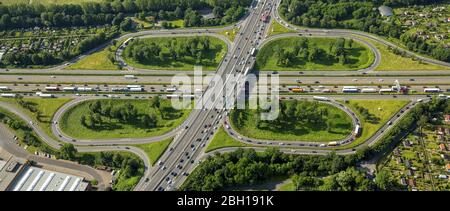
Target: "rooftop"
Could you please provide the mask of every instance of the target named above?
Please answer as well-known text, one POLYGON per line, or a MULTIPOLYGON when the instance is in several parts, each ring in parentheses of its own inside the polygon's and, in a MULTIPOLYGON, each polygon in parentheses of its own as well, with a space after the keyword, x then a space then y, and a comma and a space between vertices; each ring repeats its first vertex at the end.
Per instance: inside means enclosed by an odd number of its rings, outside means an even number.
POLYGON ((388 17, 393 15, 393 11, 392 8, 391 8, 387 6, 380 6, 378 9, 381 15, 384 16, 388 17))
POLYGON ((23 165, 22 165, 15 159, 8 159, 10 160, 5 161, 7 160, 0 161, 0 191, 5 191, 16 177, 19 173, 23 165))
POLYGON ((6 161, 0 160, 0 172, 6 164, 6 161))
POLYGON ((87 182, 83 182, 83 178, 58 172, 50 171, 30 166, 26 166, 20 174, 18 175, 9 188, 9 190, 16 191, 85 191, 88 185, 87 182))

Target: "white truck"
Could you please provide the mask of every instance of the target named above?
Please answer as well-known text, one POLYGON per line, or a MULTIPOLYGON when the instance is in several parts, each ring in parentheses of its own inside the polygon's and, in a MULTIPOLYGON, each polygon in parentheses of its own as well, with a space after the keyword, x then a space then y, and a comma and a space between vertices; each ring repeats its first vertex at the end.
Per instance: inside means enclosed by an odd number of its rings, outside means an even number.
POLYGON ((313 96, 313 99, 319 101, 330 101, 330 99, 326 97, 317 96, 313 96))
POLYGON ((137 78, 137 77, 133 75, 125 75, 125 77, 124 75, 125 79, 132 79, 130 80, 135 79, 137 78))
POLYGON ((4 93, 0 95, 1 97, 6 98, 14 98, 18 95, 17 94, 11 93, 4 93))

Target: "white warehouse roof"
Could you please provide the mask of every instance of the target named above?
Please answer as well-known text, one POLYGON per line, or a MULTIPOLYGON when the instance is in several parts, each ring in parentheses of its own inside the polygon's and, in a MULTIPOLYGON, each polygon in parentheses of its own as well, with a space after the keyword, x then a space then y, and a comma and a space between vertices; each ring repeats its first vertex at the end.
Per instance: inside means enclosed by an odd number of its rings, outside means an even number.
POLYGON ((392 8, 382 5, 384 6, 380 6, 378 9, 381 15, 387 17, 389 17, 393 15, 393 11, 392 8))
POLYGON ((83 177, 80 177, 58 172, 50 171, 39 168, 27 166, 23 170, 12 183, 9 190, 14 191, 86 191, 88 183, 83 181, 83 177))

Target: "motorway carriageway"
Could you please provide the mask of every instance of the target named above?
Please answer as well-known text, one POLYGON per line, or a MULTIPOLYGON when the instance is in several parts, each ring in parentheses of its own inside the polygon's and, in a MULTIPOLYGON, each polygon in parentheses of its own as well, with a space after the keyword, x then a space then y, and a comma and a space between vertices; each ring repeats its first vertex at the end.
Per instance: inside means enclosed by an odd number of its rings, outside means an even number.
MULTIPOLYGON (((29 96, 33 96, 35 93, 33 92, 39 92, 52 93, 56 96, 62 97, 76 95, 85 95, 83 96, 91 95, 95 95, 92 93, 98 93, 99 95, 108 94, 117 95, 127 93, 133 96, 145 95, 149 96, 174 94, 173 92, 167 91, 166 87, 158 85, 151 86, 149 85, 141 87, 145 90, 139 92, 119 91, 111 91, 112 88, 126 88, 123 86, 112 86, 108 88, 103 87, 99 87, 99 91, 93 90, 89 92, 77 91, 63 91, 62 88, 66 86, 61 86, 59 91, 46 91, 45 86, 35 86, 31 85, 27 86, 13 86, 9 84, 4 85, 13 89, 6 91, 0 91, 0 93, 15 93, 29 96)), ((315 94, 338 93, 342 93, 342 89, 344 85, 293 85, 299 87, 304 90, 301 92, 293 92, 289 90, 289 85, 283 85, 283 83, 279 89, 280 93, 284 93, 288 92, 293 95, 298 94, 315 94)), ((423 93, 425 88, 430 88, 439 87, 442 92, 450 92, 450 85, 430 85, 426 86, 418 85, 409 86, 408 84, 408 89, 416 93, 423 93)), ((361 89, 366 88, 371 88, 378 89, 379 87, 376 85, 363 85, 357 87, 361 89)), ((390 88, 392 86, 388 86, 385 85, 380 88, 390 88)), ((189 91, 186 91, 185 94, 189 94, 189 91)), ((57 86, 52 84, 48 84, 51 86, 57 86)), ((87 86, 95 89, 96 87, 87 86)), ((373 93, 377 94, 378 90, 373 93)), ((260 88, 264 88, 267 86, 263 86, 260 88)))
MULTIPOLYGON (((34 84, 53 84, 57 83, 62 84, 93 84, 101 86, 105 84, 120 84, 124 85, 131 84, 148 84, 161 85, 165 84, 167 85, 172 83, 173 76, 138 76, 135 80, 126 79, 122 76, 92 76, 86 77, 85 75, 71 76, 54 76, 54 77, 42 75, 31 75, 27 76, 17 75, 3 75, 0 78, 0 83, 3 84, 19 83, 21 84, 25 83, 34 84)), ((283 84, 295 84, 299 81, 303 84, 315 84, 318 82, 321 84, 352 84, 357 85, 361 84, 390 85, 394 84, 395 80, 397 80, 402 84, 406 84, 410 85, 419 84, 421 85, 426 84, 432 85, 437 84, 450 84, 450 76, 403 76, 393 77, 373 76, 353 77, 349 76, 345 77, 319 76, 310 77, 294 76, 287 77, 279 77, 280 83, 283 84)))

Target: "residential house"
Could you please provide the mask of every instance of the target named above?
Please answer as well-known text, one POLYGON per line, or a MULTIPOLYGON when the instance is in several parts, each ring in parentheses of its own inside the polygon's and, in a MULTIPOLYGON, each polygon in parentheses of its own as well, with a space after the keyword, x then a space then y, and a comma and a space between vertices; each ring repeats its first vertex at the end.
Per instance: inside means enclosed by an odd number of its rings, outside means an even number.
POLYGON ((403 25, 406 26, 414 26, 418 23, 416 21, 410 20, 406 20, 403 25))
POLYGON ((445 124, 450 124, 450 115, 448 114, 446 115, 444 115, 444 120, 445 124))
POLYGON ((402 177, 400 181, 401 185, 406 186, 407 186, 407 184, 406 179, 402 177))
POLYGON ((411 187, 416 187, 416 181, 413 179, 408 179, 408 185, 411 187))
POLYGON ((442 151, 446 151, 447 150, 445 144, 442 143, 439 145, 439 149, 442 151))

